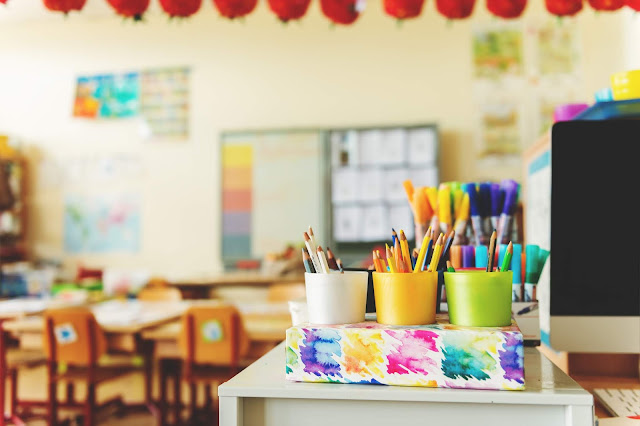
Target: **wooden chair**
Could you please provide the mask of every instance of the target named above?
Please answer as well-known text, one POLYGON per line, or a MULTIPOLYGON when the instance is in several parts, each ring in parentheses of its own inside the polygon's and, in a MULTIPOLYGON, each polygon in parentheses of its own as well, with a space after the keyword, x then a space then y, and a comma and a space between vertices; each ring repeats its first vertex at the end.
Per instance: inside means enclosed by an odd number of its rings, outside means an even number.
POLYGON ((241 318, 237 309, 230 305, 220 305, 216 306, 193 306, 186 311, 182 318, 182 332, 178 339, 183 363, 183 380, 189 384, 190 390, 190 420, 197 419, 197 384, 204 384, 205 394, 205 411, 211 411, 215 409, 211 395, 211 384, 216 383, 220 384, 228 380, 240 371, 240 359, 248 354, 249 346, 249 338, 243 326, 241 318))
POLYGON ((0 321, 0 426, 4 426, 8 420, 15 425, 21 425, 26 424, 26 417, 18 414, 19 401, 17 392, 18 388, 18 370, 37 367, 46 364, 46 359, 43 352, 37 351, 24 350, 17 348, 8 348, 5 334, 2 328, 2 321, 0 321), (6 384, 8 380, 10 387, 9 412, 7 416, 5 413, 6 393, 6 384))
POLYGON ((182 300, 182 295, 179 289, 172 287, 145 287, 138 292, 137 299, 147 301, 178 301, 182 300))
POLYGON ((58 404, 57 391, 58 383, 64 382, 68 383, 67 391, 68 399, 73 398, 73 384, 80 382, 85 382, 87 391, 84 403, 84 425, 93 426, 96 422, 98 412, 102 409, 115 404, 122 408, 124 404, 120 396, 114 398, 99 405, 96 401, 96 389, 97 385, 120 377, 133 372, 139 369, 129 364, 117 364, 102 365, 98 362, 107 349, 107 342, 104 334, 91 311, 85 307, 68 308, 47 310, 44 315, 45 321, 45 331, 44 342, 48 368, 48 425, 54 426, 58 423, 58 404), (63 363, 65 368, 60 368, 63 363))

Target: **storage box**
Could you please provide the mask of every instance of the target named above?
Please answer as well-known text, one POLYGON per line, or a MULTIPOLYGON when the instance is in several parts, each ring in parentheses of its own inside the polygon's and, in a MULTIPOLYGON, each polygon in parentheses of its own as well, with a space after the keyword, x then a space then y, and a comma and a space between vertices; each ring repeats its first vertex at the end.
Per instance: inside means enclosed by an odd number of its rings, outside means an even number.
POLYGON ((438 314, 435 324, 420 326, 389 326, 370 321, 354 324, 322 326, 305 324, 292 327, 287 330, 286 378, 292 381, 390 385, 501 390, 524 390, 523 337, 515 322, 506 327, 467 327, 450 325, 446 314, 438 314))

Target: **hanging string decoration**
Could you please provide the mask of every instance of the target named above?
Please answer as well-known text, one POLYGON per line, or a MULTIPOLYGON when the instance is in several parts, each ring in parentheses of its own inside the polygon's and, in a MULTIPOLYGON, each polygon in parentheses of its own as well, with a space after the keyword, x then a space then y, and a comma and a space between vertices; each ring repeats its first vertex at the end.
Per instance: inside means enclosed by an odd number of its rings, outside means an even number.
POLYGON ((459 19, 465 19, 469 17, 473 12, 475 4, 475 0, 436 0, 436 7, 439 13, 446 17, 450 20, 459 19))
POLYGON ((130 18, 136 21, 141 21, 144 13, 148 8, 151 0, 107 0, 107 1, 117 14, 126 18, 130 18))
POLYGON ((309 7, 311 0, 268 0, 269 7, 273 13, 275 13, 279 20, 285 23, 294 20, 301 19, 306 13, 309 7))
POLYGON ((247 15, 252 12, 255 8, 257 4, 257 0, 213 0, 213 2, 220 14, 222 16, 229 19, 234 19, 243 17, 247 15))
POLYGON ((400 20, 409 19, 417 17, 421 14, 424 3, 424 0, 384 0, 383 5, 385 13, 400 20))
POLYGON ((583 9, 583 0, 545 0, 545 5, 548 12, 559 17, 571 16, 575 15, 583 9))
POLYGON ((320 0, 321 11, 331 21, 336 24, 345 25, 349 25, 355 22, 364 8, 364 0, 320 0))
POLYGON ((486 3, 487 9, 494 15, 501 18, 508 19, 512 19, 517 18, 521 16, 525 9, 527 4, 527 0, 487 0, 486 3))

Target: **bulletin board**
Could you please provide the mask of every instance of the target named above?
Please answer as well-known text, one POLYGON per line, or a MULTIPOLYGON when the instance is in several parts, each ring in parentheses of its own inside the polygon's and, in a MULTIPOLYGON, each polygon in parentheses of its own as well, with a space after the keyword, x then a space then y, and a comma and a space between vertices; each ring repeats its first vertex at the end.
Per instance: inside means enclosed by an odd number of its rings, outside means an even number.
POLYGON ((222 189, 222 256, 225 267, 232 268, 238 260, 261 259, 268 253, 282 251, 286 243, 298 244, 302 242, 302 233, 311 225, 322 240, 326 230, 326 217, 323 206, 328 188, 326 184, 326 135, 323 130, 297 130, 275 130, 240 132, 226 132, 221 135, 222 189))

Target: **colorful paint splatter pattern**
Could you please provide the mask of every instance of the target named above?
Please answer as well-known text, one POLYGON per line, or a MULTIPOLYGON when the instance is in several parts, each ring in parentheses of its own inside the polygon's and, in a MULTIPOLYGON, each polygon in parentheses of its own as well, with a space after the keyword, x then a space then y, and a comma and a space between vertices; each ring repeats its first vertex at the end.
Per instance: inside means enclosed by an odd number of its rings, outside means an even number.
POLYGON ((298 325, 287 330, 287 359, 286 371, 287 379, 294 381, 344 383, 359 383, 393 385, 477 389, 524 390, 524 356, 522 335, 514 322, 511 326, 494 328, 463 327, 450 325, 446 316, 441 314, 433 325, 406 327, 381 325, 374 322, 331 326, 298 325))

